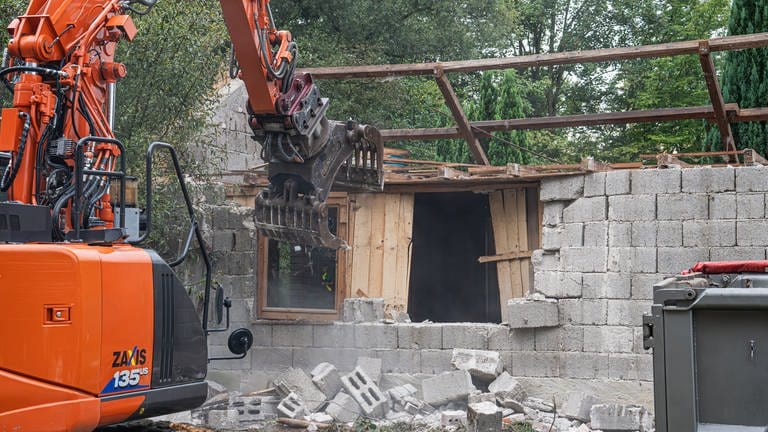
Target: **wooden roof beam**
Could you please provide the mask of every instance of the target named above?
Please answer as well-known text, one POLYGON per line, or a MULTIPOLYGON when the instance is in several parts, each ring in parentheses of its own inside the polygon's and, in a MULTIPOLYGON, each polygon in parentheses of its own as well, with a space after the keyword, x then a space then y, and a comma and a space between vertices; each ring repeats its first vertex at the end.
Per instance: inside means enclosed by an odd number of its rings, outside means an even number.
POLYGON ((441 67, 436 67, 434 70, 435 79, 445 99, 446 104, 453 115, 458 127, 458 131, 461 137, 466 140, 473 158, 476 163, 490 166, 490 162, 481 144, 472 131, 469 121, 461 106, 457 96, 450 82, 445 75, 445 73, 441 67))
MULTIPOLYGON (((711 54, 710 46, 708 41, 699 41, 699 57, 713 109, 714 115, 719 131, 723 150, 728 151, 735 151, 736 148, 732 130, 728 118, 724 101, 711 54)), ((736 157, 730 157, 729 161, 734 162, 736 157)))
MULTIPOLYGON (((517 69, 555 65, 565 65, 616 61, 646 58, 656 58, 699 53, 699 41, 686 41, 653 45, 543 54, 503 58, 443 62, 437 63, 395 64, 345 67, 327 67, 299 69, 298 73, 311 73, 315 79, 349 79, 417 76, 432 76, 436 68, 441 67, 446 73, 461 72, 471 72, 491 70, 517 69)), ((768 46, 768 33, 756 33, 758 34, 739 35, 710 39, 708 43, 712 52, 764 47, 768 46)))

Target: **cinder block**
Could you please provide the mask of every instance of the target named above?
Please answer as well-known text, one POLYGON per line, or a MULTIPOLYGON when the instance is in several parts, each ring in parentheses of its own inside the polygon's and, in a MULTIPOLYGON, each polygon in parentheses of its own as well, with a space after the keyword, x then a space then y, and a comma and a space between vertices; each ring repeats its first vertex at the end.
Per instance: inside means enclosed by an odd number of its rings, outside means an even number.
POLYGON ((495 402, 481 402, 468 405, 467 417, 468 429, 469 432, 497 432, 501 430, 502 424, 502 411, 497 406, 495 402))
POLYGON ((738 246, 758 246, 765 247, 768 243, 768 221, 762 220, 750 220, 746 221, 737 221, 737 242, 738 246))
POLYGON ((645 170, 633 170, 631 175, 632 195, 638 195, 669 193, 679 193, 681 190, 681 170, 675 169, 649 169, 645 170))
POLYGON ((543 204, 542 219, 543 226, 550 227, 554 227, 559 225, 563 223, 563 211, 565 207, 565 203, 556 201, 554 202, 547 202, 543 204))
POLYGON ((561 250, 561 257, 564 270, 572 272, 605 272, 607 269, 607 264, 608 248, 592 247, 577 248, 569 248, 561 250))
POLYGON ((427 379, 422 382, 422 394, 425 402, 436 407, 441 406, 453 401, 466 401, 468 395, 475 390, 470 375, 467 371, 455 371, 446 373, 427 379))
POLYGON ((536 351, 583 351, 583 342, 584 336, 582 327, 574 326, 568 326, 553 328, 535 329, 535 347, 536 351))
POLYGON ((314 325, 294 324, 277 324, 273 326, 272 334, 274 346, 287 347, 309 347, 313 346, 314 338, 313 329, 314 331, 314 325))
POLYGON ((631 353, 633 349, 633 329, 629 327, 607 326, 597 326, 593 327, 584 327, 584 352, 610 353, 631 353))
POLYGON ((518 377, 558 377, 560 364, 559 353, 555 352, 512 352, 512 375, 518 377))
POLYGON ((631 249, 630 268, 633 273, 656 273, 657 269, 657 250, 653 247, 639 247, 631 249))
POLYGON ((293 348, 288 348, 260 347, 251 350, 246 358, 250 357, 250 369, 255 370, 261 370, 271 372, 282 372, 293 365, 293 348))
POLYGON ((559 320, 558 303, 554 300, 540 300, 516 299, 509 301, 507 305, 509 326, 513 329, 526 328, 554 327, 559 325, 559 320))
POLYGON ((650 431, 653 427, 648 414, 644 407, 636 406, 632 406, 613 404, 601 404, 592 406, 590 414, 592 428, 598 430, 617 431, 615 432, 628 431, 634 431, 645 432, 650 431))
POLYGON ((488 386, 489 391, 495 395, 497 399, 508 399, 518 401, 522 401, 526 399, 527 393, 522 383, 512 377, 509 373, 505 371, 488 386))
POLYGON ((573 298, 582 296, 582 273, 564 272, 554 272, 549 271, 545 272, 536 272, 534 275, 534 291, 542 294, 548 297, 555 298, 573 298))
POLYGON ((735 193, 717 193, 709 195, 709 214, 711 219, 736 219, 737 212, 736 195, 735 193))
POLYGON ((491 402, 496 404, 496 395, 493 393, 475 393, 469 395, 468 400, 468 404, 478 403, 483 402, 491 402))
POLYGON ((588 273, 583 275, 583 297, 590 299, 628 299, 631 295, 631 278, 629 273, 588 273))
POLYGON ((453 349, 451 363, 457 370, 465 370, 475 377, 482 381, 488 382, 493 380, 502 372, 503 367, 499 352, 494 351, 459 349, 453 349))
POLYGON ((556 251, 560 249, 563 244, 564 234, 564 229, 562 226, 556 227, 546 227, 546 226, 542 228, 541 237, 541 248, 546 251, 556 251))
POLYGON ((681 247, 683 244, 683 233, 682 222, 678 221, 658 221, 657 247, 681 247))
POLYGON ((238 413, 237 421, 240 423, 250 423, 267 420, 276 417, 275 413, 269 413, 262 401, 261 397, 236 396, 232 398, 230 405, 230 409, 235 409, 238 413))
POLYGON ((302 369, 306 371, 311 371, 319 363, 325 362, 330 363, 336 366, 338 370, 347 372, 352 370, 356 364, 356 358, 360 355, 365 355, 365 350, 342 348, 317 348, 301 347, 299 348, 294 348, 293 359, 293 367, 302 369))
POLYGON ((579 247, 584 246, 584 224, 580 223, 570 223, 562 226, 561 243, 560 248, 579 247))
POLYGON ((567 392, 558 405, 560 413, 567 418, 580 421, 581 422, 589 422, 590 418, 590 411, 592 406, 600 403, 598 397, 592 394, 579 391, 567 392))
POLYGON ((716 168, 708 167, 700 167, 682 170, 682 191, 686 193, 718 193, 731 191, 735 191, 735 169, 732 167, 720 167, 716 168))
POLYGON ((768 173, 768 167, 757 166, 755 167, 741 167, 735 170, 736 172, 736 192, 740 193, 749 192, 764 192, 768 191, 768 184, 765 180, 768 173))
POLYGON ((540 249, 533 252, 531 259, 531 261, 534 271, 555 271, 561 268, 560 254, 556 252, 548 252, 540 249))
POLYGON ((544 202, 555 201, 566 201, 575 200, 581 197, 584 191, 584 176, 580 175, 543 179, 541 183, 540 197, 540 201, 544 202))
POLYGON ((359 417, 361 413, 361 408, 354 398, 343 392, 339 392, 336 396, 327 406, 325 412, 341 423, 351 423, 356 421, 359 417))
POLYGON ((421 372, 427 374, 438 374, 452 370, 451 360, 452 358, 452 350, 421 350, 421 372))
POLYGON ((488 346, 488 341, 489 327, 484 325, 468 323, 456 323, 452 324, 442 324, 443 341, 442 346, 445 348, 455 348, 476 349, 485 350, 488 346))
POLYGON ((652 221, 656 219, 656 199, 655 195, 620 195, 618 196, 610 196, 608 199, 609 203, 608 208, 608 219, 611 221, 623 222, 644 221, 652 221))
POLYGON ((325 402, 325 395, 317 388, 312 380, 303 370, 295 368, 290 368, 285 372, 276 377, 273 381, 274 386, 283 396, 290 397, 291 393, 297 395, 300 401, 310 413, 315 411, 325 402))
POLYGON ((638 354, 648 353, 644 348, 644 343, 643 338, 644 340, 643 327, 637 327, 633 329, 633 353, 638 354))
POLYGON ((360 405, 362 412, 369 417, 380 418, 386 414, 388 401, 386 397, 368 375, 358 366, 351 374, 341 376, 342 383, 346 392, 360 405))
POLYGON ((766 249, 761 247, 729 247, 725 248, 710 248, 711 261, 739 261, 762 260, 766 260, 766 249))
POLYGON ((673 194, 669 195, 658 195, 657 200, 658 220, 703 220, 709 218, 709 209, 708 196, 705 194, 673 194))
POLYGON ((387 391, 390 399, 395 406, 395 410, 399 411, 403 411, 406 403, 406 398, 412 397, 418 393, 417 388, 411 384, 407 384, 395 387, 387 391))
POLYGON ((609 354, 578 352, 562 352, 560 355, 560 377, 566 378, 589 379, 594 379, 607 376, 609 365, 609 354))
POLYGON ((651 301, 631 300, 608 300, 608 325, 631 326, 642 326, 642 315, 650 311, 651 301))
POLYGON ((238 422, 238 411, 235 409, 227 409, 225 410, 212 410, 208 412, 207 424, 211 427, 225 429, 229 429, 237 426, 238 422))
POLYGON ((327 399, 332 399, 341 390, 342 386, 339 372, 336 367, 332 364, 325 362, 318 365, 311 371, 312 381, 323 393, 327 399))
POLYGON ((609 249, 606 268, 608 272, 630 273, 632 270, 632 263, 631 261, 633 252, 633 248, 627 247, 615 247, 609 249))
POLYGON ((364 322, 378 322, 384 318, 384 299, 380 298, 353 298, 349 299, 345 299, 343 309, 343 322, 353 322, 357 323, 364 322))
POLYGON ((631 245, 635 247, 655 247, 658 230, 658 223, 654 221, 655 222, 638 222, 632 223, 632 236, 631 245))
POLYGON ((384 373, 416 373, 420 371, 421 367, 421 351, 417 350, 386 349, 388 350, 378 350, 374 351, 374 355, 382 360, 382 369, 384 373))
POLYGON ((383 363, 381 358, 359 357, 357 361, 356 367, 361 368, 366 374, 373 382, 378 384, 380 380, 382 373, 382 365, 383 363))
POLYGON ((563 215, 563 219, 565 223, 587 222, 605 221, 607 216, 607 199, 604 195, 599 197, 580 198, 564 208, 563 215))
POLYGON ((763 219, 765 216, 765 195, 761 193, 757 194, 752 193, 750 194, 737 194, 736 198, 737 218, 741 220, 748 219, 763 219))
POLYGON ((445 428, 447 427, 458 428, 465 428, 466 424, 466 412, 461 410, 447 410, 441 412, 441 426, 445 428))
POLYGON ((579 299, 567 299, 559 301, 560 305, 560 321, 562 325, 572 324, 577 325, 605 325, 607 321, 607 300, 597 299, 599 300, 579 299))
POLYGON ((635 381, 639 380, 639 363, 640 355, 636 354, 611 354, 609 360, 609 378, 616 380, 628 380, 635 381))
POLYGON ((607 177, 605 172, 597 172, 585 176, 584 196, 587 197, 603 196, 606 195, 606 177, 607 177))
POLYGON ((297 394, 292 392, 287 395, 279 404, 276 410, 284 417, 295 419, 308 414, 308 410, 301 399, 297 394))
POLYGON ((314 346, 324 348, 354 348, 355 344, 354 333, 355 324, 347 323, 336 322, 329 324, 316 324, 314 327, 314 346))
POLYGON ((736 221, 711 220, 707 221, 687 221, 683 222, 683 245, 687 247, 727 247, 736 245, 736 221))
POLYGON ((653 359, 652 355, 646 352, 640 355, 638 359, 638 379, 641 381, 650 382, 654 382, 653 369, 653 359))
POLYGON ((649 300, 653 299, 653 286, 665 279, 665 276, 661 274, 633 274, 631 277, 631 298, 635 300, 649 300))
POLYGON ((442 349, 442 325, 430 324, 408 323, 397 325, 398 343, 398 348, 403 349, 442 349))
POLYGON ((489 335, 489 342, 488 349, 496 351, 521 351, 534 349, 534 329, 518 329, 512 330, 505 326, 499 326, 490 330, 489 335))
POLYGON ((608 246, 608 222, 594 222, 584 224, 583 245, 587 247, 604 247, 608 246))
POLYGON ((632 224, 629 222, 609 222, 608 247, 627 247, 631 246, 631 232, 632 224))
POLYGON ((397 349, 397 327, 393 325, 373 323, 360 323, 355 326, 354 335, 355 333, 355 346, 358 348, 397 349))
POLYGON ((689 269, 698 262, 709 261, 709 249, 705 248, 658 248, 658 273, 677 274, 684 270, 689 269))
POLYGON ((610 171, 606 173, 606 195, 612 196, 613 195, 623 195, 631 193, 631 172, 627 169, 622 171, 610 171))

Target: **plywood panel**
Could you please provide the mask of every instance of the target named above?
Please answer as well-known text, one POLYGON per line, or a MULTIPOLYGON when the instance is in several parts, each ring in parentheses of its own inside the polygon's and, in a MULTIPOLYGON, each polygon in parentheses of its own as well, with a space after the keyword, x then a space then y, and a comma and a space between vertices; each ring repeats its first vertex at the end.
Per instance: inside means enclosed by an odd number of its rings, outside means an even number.
MULTIPOLYGON (((518 191, 517 195, 516 218, 518 222, 518 244, 521 252, 529 247, 527 209, 527 194, 530 189, 523 189, 518 191)), ((530 266, 530 259, 521 259, 517 261, 520 266, 521 280, 520 291, 515 293, 515 297, 524 297, 528 292, 530 288, 531 271, 530 266)))
POLYGON ((399 194, 387 194, 385 197, 385 215, 383 252, 382 273, 382 297, 384 297, 386 302, 392 302, 396 296, 397 258, 398 241, 399 227, 401 223, 400 217, 401 197, 399 194))
POLYGON ((384 236, 385 224, 385 213, 386 195, 382 194, 375 194, 371 206, 370 247, 369 276, 368 281, 369 287, 368 289, 369 297, 383 297, 382 289, 383 283, 384 236))
MULTIPOLYGON (((500 191, 496 191, 489 194, 489 201, 491 213, 496 253, 501 254, 510 252, 508 244, 508 236, 507 232, 508 228, 506 214, 504 204, 504 194, 500 191)), ((502 261, 497 263, 498 282, 502 316, 502 321, 506 321, 507 310, 506 304, 509 299, 513 298, 512 286, 511 261, 502 261)))
POLYGON ((409 293, 409 286, 411 266, 412 240, 413 219, 414 207, 414 194, 400 194, 400 220, 397 245, 396 268, 397 275, 396 279, 394 304, 399 306, 404 312, 407 308, 409 293))
POLYGON ((357 194, 353 207, 355 224, 352 231, 354 232, 354 242, 352 245, 352 273, 350 289, 350 297, 357 297, 359 292, 365 293, 368 297, 369 283, 369 275, 371 240, 370 232, 372 211, 371 204, 373 203, 372 194, 357 194))
MULTIPOLYGON (((504 216, 506 220, 508 240, 507 245, 507 249, 504 253, 521 251, 521 243, 519 235, 520 224, 524 225, 524 218, 521 222, 518 217, 518 195, 524 195, 524 190, 514 190, 510 189, 503 192, 505 213, 504 216)), ((523 287, 523 279, 520 259, 510 261, 511 277, 511 292, 512 298, 517 298, 522 297, 523 287)))
POLYGON ((507 319, 506 303, 511 299, 522 297, 528 292, 530 285, 530 260, 526 257, 529 243, 528 232, 526 196, 526 189, 507 189, 507 190, 492 192, 489 197, 496 250, 496 255, 506 255, 515 259, 496 261, 497 266, 500 300, 503 321, 507 319))

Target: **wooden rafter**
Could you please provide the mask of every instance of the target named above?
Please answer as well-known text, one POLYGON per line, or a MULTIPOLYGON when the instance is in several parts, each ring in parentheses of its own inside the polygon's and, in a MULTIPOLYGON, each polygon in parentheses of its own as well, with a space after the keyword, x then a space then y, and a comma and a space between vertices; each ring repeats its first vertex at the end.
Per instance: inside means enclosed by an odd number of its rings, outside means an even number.
MULTIPOLYGON (((700 41, 699 46, 699 57, 713 109, 715 120, 718 126, 722 144, 722 148, 727 151, 735 151, 736 148, 731 127, 728 118, 725 104, 713 62, 710 46, 708 41, 700 41)), ((731 162, 735 159, 731 157, 731 162)))
POLYGON ((490 165, 489 160, 479 141, 472 131, 469 121, 461 106, 457 96, 450 82, 446 76, 442 68, 436 67, 434 71, 436 81, 445 99, 446 104, 450 110, 457 124, 458 131, 462 138, 467 141, 471 153, 475 162, 484 165, 490 165))
MULTIPOLYGON (((349 79, 417 76, 432 76, 435 69, 441 67, 446 73, 494 70, 603 62, 648 58, 656 58, 682 55, 699 54, 699 41, 679 42, 640 46, 533 55, 504 58, 458 61, 435 63, 399 64, 344 67, 328 67, 304 69, 298 71, 311 73, 315 79, 349 79)), ((708 43, 712 52, 764 47, 768 46, 768 33, 749 34, 710 39, 708 43)))

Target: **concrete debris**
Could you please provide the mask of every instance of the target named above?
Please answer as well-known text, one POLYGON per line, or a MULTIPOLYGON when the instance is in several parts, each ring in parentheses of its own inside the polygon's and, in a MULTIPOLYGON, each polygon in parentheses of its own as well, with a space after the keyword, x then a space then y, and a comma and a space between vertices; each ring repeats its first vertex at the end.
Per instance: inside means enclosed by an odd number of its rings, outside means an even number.
POLYGON ((345 299, 343 310, 343 321, 359 323, 364 322, 378 322, 384 319, 384 298, 353 298, 351 299, 345 299))
POLYGON ((470 374, 466 371, 447 372, 432 378, 427 379, 422 382, 422 393, 424 401, 429 404, 436 407, 441 406, 453 401, 466 401, 468 397, 475 389, 470 374))
POLYGON ((526 407, 520 402, 514 399, 509 399, 506 398, 502 399, 496 399, 502 407, 508 408, 512 410, 517 413, 525 413, 525 411, 530 409, 526 407))
POLYGON ((329 363, 320 363, 311 371, 312 381, 323 394, 325 395, 326 399, 331 399, 341 390, 342 386, 340 375, 336 367, 329 363))
POLYGON ((227 409, 225 410, 213 410, 208 412, 206 424, 215 429, 233 429, 238 423, 238 411, 235 409, 227 409))
POLYGON ((459 410, 451 410, 447 411, 443 411, 441 415, 441 426, 445 427, 452 426, 466 426, 467 414, 465 411, 459 410))
POLYGON ((339 392, 333 400, 331 400, 326 408, 325 412, 331 416, 340 423, 350 423, 355 422, 361 413, 361 409, 357 402, 350 396, 343 392, 339 392))
POLYGON ((526 298, 520 299, 509 300, 507 306, 509 327, 513 329, 534 328, 555 327, 559 325, 559 308, 557 300, 545 298, 539 294, 533 294, 526 298))
POLYGON ((529 408, 543 412, 550 413, 554 412, 554 405, 541 399, 537 398, 533 398, 529 397, 523 401, 523 405, 529 408))
POLYGON ((512 425, 520 423, 524 423, 526 421, 526 417, 524 414, 520 413, 516 413, 505 417, 503 419, 503 423, 506 424, 512 425))
POLYGON ((357 360, 357 366, 361 368, 371 379, 371 380, 377 384, 379 384, 381 378, 382 372, 382 359, 378 358, 359 357, 357 360))
POLYGON ((389 395, 392 406, 395 411, 405 411, 406 399, 411 399, 417 392, 417 388, 410 384, 405 384, 405 385, 396 387, 389 390, 387 392, 389 395))
POLYGON ((324 402, 326 398, 322 391, 318 388, 312 380, 302 369, 290 368, 284 373, 275 378, 273 382, 278 391, 281 395, 286 397, 291 393, 295 393, 301 400, 308 411, 313 412, 317 410, 324 402))
POLYGON ((305 417, 305 419, 313 423, 326 424, 332 424, 334 420, 332 416, 328 414, 323 412, 313 413, 305 417))
MULTIPOLYGON (((527 394, 521 383, 510 375, 509 373, 505 371, 489 385, 489 392, 494 393, 498 399, 503 400, 522 401, 526 399, 527 394)), ((509 408, 514 408, 513 406, 509 406, 509 408)))
POLYGON ((467 418, 468 430, 471 432, 500 432, 502 427, 502 412, 494 402, 483 402, 468 405, 467 418))
POLYGON ((410 317, 408 313, 407 312, 399 311, 392 311, 390 314, 393 321, 397 323, 410 323, 412 322, 410 317))
POLYGON ((346 392, 350 394, 361 407, 366 416, 376 418, 383 418, 386 413, 389 401, 376 384, 366 373, 362 368, 358 366, 349 374, 341 377, 342 383, 346 392))
POLYGON ((576 391, 577 392, 568 392, 563 399, 563 400, 558 403, 558 410, 560 414, 567 418, 584 422, 590 422, 590 413, 592 406, 600 403, 599 399, 594 395, 576 391))
POLYGON ((465 349, 453 349, 451 363, 456 369, 468 371, 474 377, 486 382, 493 381, 503 371, 503 365, 498 351, 488 351, 465 349))
POLYGON ((474 393, 469 395, 468 400, 469 404, 485 402, 492 402, 495 404, 497 400, 495 393, 474 393))

